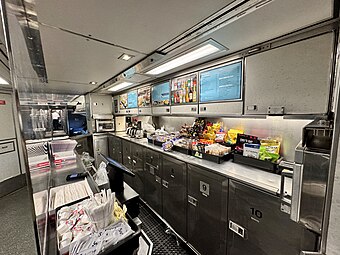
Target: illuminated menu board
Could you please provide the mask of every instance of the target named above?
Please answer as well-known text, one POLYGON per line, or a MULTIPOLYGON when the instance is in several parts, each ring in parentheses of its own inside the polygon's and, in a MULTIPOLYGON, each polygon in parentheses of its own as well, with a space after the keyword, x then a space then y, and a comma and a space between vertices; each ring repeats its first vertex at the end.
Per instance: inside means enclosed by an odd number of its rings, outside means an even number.
POLYGON ((137 108, 137 90, 136 90, 129 92, 127 96, 128 108, 137 108))
POLYGON ((169 105, 170 99, 170 84, 169 82, 166 82, 162 83, 153 87, 152 92, 152 105, 156 106, 169 105))
POLYGON ((127 100, 128 98, 127 94, 123 94, 119 96, 120 108, 121 109, 126 109, 128 106, 127 100))
POLYGON ((241 99, 241 92, 242 70, 242 61, 227 65, 206 71, 200 73, 200 102, 224 101, 229 100, 234 100, 241 99))
POLYGON ((150 87, 146 87, 138 89, 138 107, 146 107, 150 106, 151 102, 151 94, 150 87))

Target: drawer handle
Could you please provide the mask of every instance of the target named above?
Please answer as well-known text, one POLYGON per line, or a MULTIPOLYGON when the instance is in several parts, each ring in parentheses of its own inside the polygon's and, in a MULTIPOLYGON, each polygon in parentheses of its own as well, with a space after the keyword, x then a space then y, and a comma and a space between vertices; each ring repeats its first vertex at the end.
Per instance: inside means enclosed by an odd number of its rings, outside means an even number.
POLYGON ((2 146, 1 149, 7 149, 9 147, 7 146, 2 146))
POLYGON ((196 111, 196 107, 192 107, 191 110, 192 111, 196 111))
POLYGON ((167 181, 163 180, 162 182, 164 183, 162 185, 166 188, 167 188, 169 187, 169 183, 167 181))
POLYGON ((155 180, 156 182, 160 184, 161 184, 161 178, 157 176, 156 175, 155 180))

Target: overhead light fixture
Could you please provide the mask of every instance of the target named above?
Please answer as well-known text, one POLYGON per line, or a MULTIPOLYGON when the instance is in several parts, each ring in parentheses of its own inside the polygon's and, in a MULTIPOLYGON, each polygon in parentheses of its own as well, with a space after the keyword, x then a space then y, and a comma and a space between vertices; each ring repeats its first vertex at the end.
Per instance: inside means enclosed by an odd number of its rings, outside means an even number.
POLYGON ((6 80, 1 77, 0 78, 0 85, 9 85, 9 84, 6 80))
POLYGON ((122 82, 108 89, 109 91, 113 91, 114 92, 120 90, 129 86, 133 84, 132 82, 122 82))
POLYGON ((170 70, 188 63, 204 57, 222 50, 221 47, 218 47, 217 43, 213 43, 209 41, 209 43, 207 43, 198 47, 193 50, 175 58, 157 67, 152 69, 145 74, 148 74, 153 75, 157 75, 165 72, 170 70))
POLYGON ((96 81, 92 81, 88 83, 91 85, 96 85, 98 83, 96 81))
POLYGON ((117 58, 119 59, 127 61, 134 57, 135 56, 131 55, 125 53, 123 54, 119 57, 117 58))

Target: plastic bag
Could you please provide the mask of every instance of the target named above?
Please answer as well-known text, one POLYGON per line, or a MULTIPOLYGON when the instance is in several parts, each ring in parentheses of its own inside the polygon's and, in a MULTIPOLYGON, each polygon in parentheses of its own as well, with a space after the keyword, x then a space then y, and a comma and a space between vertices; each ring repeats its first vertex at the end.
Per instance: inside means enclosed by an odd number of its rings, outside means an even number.
POLYGON ((99 186, 105 184, 109 182, 109 181, 106 168, 106 164, 103 162, 101 162, 98 169, 96 173, 95 180, 95 181, 99 186))

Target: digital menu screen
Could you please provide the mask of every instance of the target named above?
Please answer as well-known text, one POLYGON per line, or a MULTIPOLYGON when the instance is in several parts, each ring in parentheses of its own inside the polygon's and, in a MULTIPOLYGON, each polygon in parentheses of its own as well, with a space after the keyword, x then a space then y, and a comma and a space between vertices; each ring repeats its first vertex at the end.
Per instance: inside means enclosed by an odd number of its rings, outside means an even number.
POLYGON ((135 90, 130 92, 129 91, 127 98, 128 96, 127 100, 128 104, 128 108, 137 108, 137 90, 135 90))
POLYGON ((125 109, 128 107, 127 100, 128 98, 127 94, 123 94, 119 96, 120 108, 121 109, 125 109))
POLYGON ((241 99, 241 92, 242 70, 242 61, 227 65, 206 71, 200 73, 200 102, 222 101, 229 100, 234 100, 241 99))
POLYGON ((166 82, 162 83, 153 87, 152 92, 152 105, 156 105, 154 106, 161 105, 169 105, 170 99, 170 84, 169 82, 166 82))

